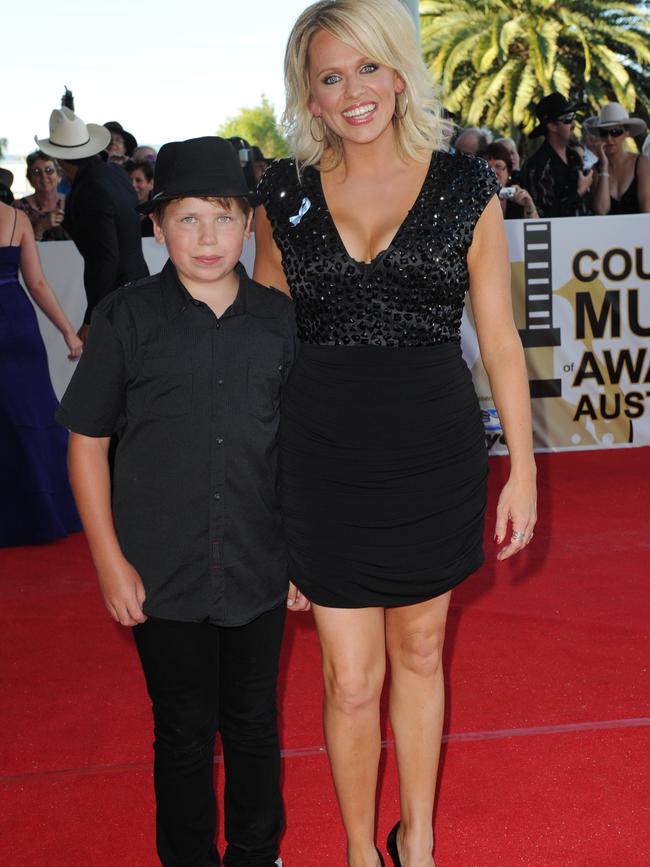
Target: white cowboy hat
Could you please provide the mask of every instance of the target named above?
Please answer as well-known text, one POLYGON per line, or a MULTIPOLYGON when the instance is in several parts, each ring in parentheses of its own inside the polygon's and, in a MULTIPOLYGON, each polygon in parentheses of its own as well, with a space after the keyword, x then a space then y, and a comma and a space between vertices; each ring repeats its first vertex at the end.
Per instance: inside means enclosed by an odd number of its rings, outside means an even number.
POLYGON ((49 138, 45 139, 34 138, 39 149, 50 156, 61 159, 78 159, 94 156, 106 148, 111 140, 111 133, 106 127, 96 124, 86 124, 67 107, 52 111, 49 122, 50 132, 49 138))
POLYGON ((622 126, 626 128, 632 136, 637 136, 642 134, 647 128, 646 122, 640 118, 630 117, 626 109, 618 103, 615 102, 604 105, 601 109, 600 114, 588 125, 593 129, 622 126))

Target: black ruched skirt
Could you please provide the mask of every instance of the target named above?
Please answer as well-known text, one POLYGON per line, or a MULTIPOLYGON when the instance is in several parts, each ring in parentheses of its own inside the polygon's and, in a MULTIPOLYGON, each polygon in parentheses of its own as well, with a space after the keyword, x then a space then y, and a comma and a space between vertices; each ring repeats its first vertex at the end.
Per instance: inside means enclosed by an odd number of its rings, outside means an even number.
POLYGON ((480 566, 483 560, 482 543, 487 484, 487 455, 483 426, 473 383, 457 342, 420 348, 302 345, 284 393, 281 418, 280 492, 288 544, 292 580, 311 601, 324 606, 346 608, 413 604, 446 593, 480 566))

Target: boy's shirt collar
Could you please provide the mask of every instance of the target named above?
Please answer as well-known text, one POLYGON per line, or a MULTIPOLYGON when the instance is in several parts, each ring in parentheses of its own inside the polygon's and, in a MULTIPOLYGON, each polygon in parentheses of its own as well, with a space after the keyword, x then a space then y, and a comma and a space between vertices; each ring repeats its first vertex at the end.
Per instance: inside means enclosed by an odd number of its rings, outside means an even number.
MULTIPOLYGON (((235 272, 239 278, 239 286, 236 298, 219 319, 229 318, 248 313, 257 317, 266 318, 276 318, 277 310, 274 305, 268 303, 266 292, 278 291, 272 290, 255 283, 248 275, 240 261, 235 267, 235 272)), ((160 278, 163 289, 164 302, 167 315, 171 319, 183 314, 191 305, 203 303, 196 301, 180 280, 173 262, 168 259, 160 274, 160 278)))
MULTIPOLYGON (((161 272, 161 281, 164 291, 164 297, 167 315, 171 318, 175 318, 183 313, 192 305, 198 306, 203 303, 193 297, 178 277, 177 271, 171 259, 168 259, 161 272)), ((234 269, 239 279, 239 286, 235 299, 220 318, 245 314, 247 310, 246 300, 248 276, 242 265, 238 263, 234 269)))

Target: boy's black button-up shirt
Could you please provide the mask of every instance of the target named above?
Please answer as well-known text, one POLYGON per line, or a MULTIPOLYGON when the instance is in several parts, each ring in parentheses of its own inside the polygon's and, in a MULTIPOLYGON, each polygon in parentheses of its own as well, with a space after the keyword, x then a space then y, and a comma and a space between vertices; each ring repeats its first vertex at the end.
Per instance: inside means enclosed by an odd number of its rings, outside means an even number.
POLYGON ((283 293, 255 284, 238 265, 240 283, 237 298, 219 319, 208 306, 194 299, 180 282, 170 261, 160 274, 112 292, 94 311, 87 345, 58 411, 57 420, 75 432, 93 437, 118 436, 113 477, 113 511, 118 540, 127 559, 139 572, 146 590, 145 613, 157 617, 187 621, 208 620, 222 626, 240 626, 285 601, 289 577, 277 495, 277 455, 280 394, 295 355, 295 326, 292 302, 283 293))

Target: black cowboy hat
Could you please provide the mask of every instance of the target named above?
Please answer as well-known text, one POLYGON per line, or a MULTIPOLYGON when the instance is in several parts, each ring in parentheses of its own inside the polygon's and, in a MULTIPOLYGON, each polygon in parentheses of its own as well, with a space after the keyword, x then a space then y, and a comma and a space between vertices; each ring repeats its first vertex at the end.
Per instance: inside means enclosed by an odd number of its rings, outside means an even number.
POLYGON ((115 121, 110 121, 102 125, 111 132, 115 132, 121 135, 124 141, 126 155, 130 157, 132 156, 133 152, 137 146, 137 140, 133 134, 125 130, 119 122, 115 121))
POLYGON ((544 134, 547 122, 552 121, 566 114, 572 113, 578 109, 582 109, 586 108, 586 103, 571 103, 564 96, 558 92, 553 92, 545 96, 535 105, 534 110, 539 122, 529 135, 530 138, 538 137, 544 134))
POLYGON ((249 192, 237 152, 230 141, 212 135, 183 141, 166 143, 161 147, 156 163, 154 185, 151 198, 135 208, 141 213, 150 213, 159 203, 179 198, 190 197, 204 198, 211 197, 246 197, 253 206, 257 203, 257 197, 249 192))

